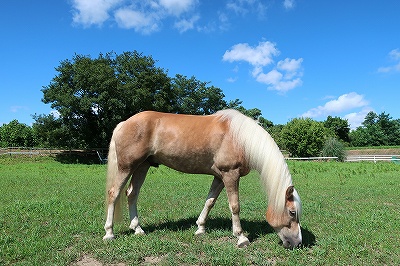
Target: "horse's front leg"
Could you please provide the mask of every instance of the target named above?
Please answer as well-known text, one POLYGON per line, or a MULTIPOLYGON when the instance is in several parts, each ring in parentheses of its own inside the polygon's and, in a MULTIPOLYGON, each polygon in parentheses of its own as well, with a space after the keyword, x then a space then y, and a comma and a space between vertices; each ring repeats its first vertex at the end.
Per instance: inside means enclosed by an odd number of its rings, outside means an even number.
POLYGON ((206 220, 210 211, 214 205, 218 197, 224 186, 224 185, 221 179, 217 177, 214 177, 208 196, 203 209, 197 220, 196 224, 198 225, 198 230, 194 233, 197 235, 205 233, 205 226, 206 220))
POLYGON ((244 247, 249 245, 250 243, 248 239, 244 234, 241 225, 239 215, 240 211, 239 196, 239 176, 234 169, 233 171, 227 172, 223 175, 223 181, 225 185, 227 193, 230 208, 232 216, 232 227, 234 236, 238 237, 238 241, 237 243, 238 247, 244 247))
POLYGON ((145 233, 140 226, 138 215, 137 207, 137 203, 140 189, 143 184, 148 170, 150 166, 147 162, 143 162, 133 174, 131 180, 130 184, 126 192, 128 199, 129 210, 130 218, 130 224, 129 228, 135 231, 135 234, 143 234, 145 233))

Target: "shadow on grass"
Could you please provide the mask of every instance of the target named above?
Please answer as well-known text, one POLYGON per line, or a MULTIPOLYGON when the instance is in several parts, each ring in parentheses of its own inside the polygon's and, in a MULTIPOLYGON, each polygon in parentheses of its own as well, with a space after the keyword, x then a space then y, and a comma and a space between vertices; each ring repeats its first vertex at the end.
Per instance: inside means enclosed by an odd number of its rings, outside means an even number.
POLYGON ((101 163, 98 156, 95 151, 87 151, 83 150, 83 151, 74 150, 72 151, 64 151, 60 153, 59 153, 55 156, 55 160, 61 163, 66 164, 84 164, 88 165, 97 164, 101 164, 101 163))
MULTIPOLYGON (((146 233, 151 233, 155 231, 162 230, 181 231, 190 229, 196 225, 197 217, 192 217, 173 221, 169 221, 158 224, 144 226, 143 229, 146 233)), ((260 237, 266 234, 270 234, 275 232, 273 228, 265 221, 252 221, 244 219, 241 219, 241 224, 243 229, 248 235, 249 240, 252 242, 256 240, 260 237)), ((206 223, 206 231, 219 230, 225 230, 229 231, 232 230, 232 222, 230 219, 222 218, 209 218, 206 223)), ((307 229, 302 228, 302 232, 303 242, 302 247, 309 248, 315 245, 315 235, 307 229)), ((121 233, 124 235, 134 234, 134 230, 127 230, 121 233)))
POLYGON ((302 247, 306 248, 310 248, 316 245, 316 238, 314 234, 310 231, 304 228, 301 228, 302 234, 303 244, 302 242, 302 247))

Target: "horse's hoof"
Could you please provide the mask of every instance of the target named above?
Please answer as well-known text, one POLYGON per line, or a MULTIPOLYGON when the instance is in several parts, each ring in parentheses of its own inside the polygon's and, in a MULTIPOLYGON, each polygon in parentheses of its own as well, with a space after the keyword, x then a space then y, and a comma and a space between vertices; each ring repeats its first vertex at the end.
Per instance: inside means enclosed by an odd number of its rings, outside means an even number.
POLYGON ((136 227, 135 234, 136 235, 145 235, 144 229, 143 231, 139 226, 137 229, 136 227))
POLYGON ((105 235, 103 238, 104 241, 107 241, 115 239, 115 237, 112 233, 111 235, 105 235))
POLYGON ((195 233, 195 235, 200 235, 205 234, 205 230, 203 229, 198 229, 195 233))
POLYGON ((250 242, 247 237, 243 236, 240 236, 238 240, 237 245, 240 248, 244 248, 248 246, 249 244, 250 246, 250 242))

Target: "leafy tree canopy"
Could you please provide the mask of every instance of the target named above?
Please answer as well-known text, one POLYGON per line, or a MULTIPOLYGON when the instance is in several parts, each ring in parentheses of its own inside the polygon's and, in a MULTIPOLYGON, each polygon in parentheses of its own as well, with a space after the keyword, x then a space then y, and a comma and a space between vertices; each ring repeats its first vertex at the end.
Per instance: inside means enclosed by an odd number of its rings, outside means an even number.
POLYGON ((326 120, 324 122, 324 126, 333 132, 336 137, 341 140, 347 143, 350 142, 349 134, 350 130, 350 127, 348 123, 348 120, 337 117, 328 116, 326 120))
POLYGON ((377 146, 400 145, 400 119, 394 120, 390 115, 383 112, 379 115, 372 111, 366 115, 366 116, 362 124, 363 125, 350 133, 351 144, 354 146, 377 146))
POLYGON ((211 114, 219 110, 227 108, 235 108, 242 111, 255 119, 259 119, 262 124, 268 124, 266 120, 261 118, 261 111, 257 109, 247 110, 241 106, 241 101, 237 100, 229 102, 224 101, 225 96, 220 88, 210 86, 208 82, 202 82, 193 77, 189 78, 179 74, 172 78, 169 77, 164 69, 155 66, 156 61, 150 56, 145 56, 135 51, 119 54, 113 53, 101 54, 94 59, 89 56, 76 55, 70 60, 63 60, 56 69, 57 74, 51 81, 49 85, 43 87, 43 102, 48 104, 60 114, 59 118, 49 115, 36 115, 34 127, 36 131, 40 133, 42 143, 52 146, 59 145, 63 147, 86 148, 107 147, 113 130, 116 124, 141 111, 151 110, 176 113, 197 114, 211 114))
POLYGON ((286 149, 290 152, 293 157, 309 157, 318 156, 323 146, 328 133, 322 122, 318 122, 309 118, 296 118, 288 122, 286 126, 283 127, 280 133, 281 141, 284 147, 280 147, 286 149))
POLYGON ((14 120, 7 124, 3 124, 0 128, 0 147, 32 147, 34 144, 34 135, 31 127, 30 127, 25 124, 18 122, 18 120, 14 120))

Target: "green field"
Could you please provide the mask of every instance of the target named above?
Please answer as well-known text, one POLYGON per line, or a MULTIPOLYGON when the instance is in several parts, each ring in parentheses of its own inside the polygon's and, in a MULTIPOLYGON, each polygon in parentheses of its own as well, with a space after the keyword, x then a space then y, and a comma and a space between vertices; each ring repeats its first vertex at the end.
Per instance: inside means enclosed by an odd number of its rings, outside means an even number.
POLYGON ((87 263, 110 265, 317 265, 400 265, 400 259, 400 165, 392 163, 375 163, 299 162, 290 161, 289 166, 296 186, 302 198, 303 208, 302 226, 304 247, 294 250, 285 250, 279 243, 279 239, 265 221, 266 202, 256 172, 241 179, 241 213, 242 225, 252 244, 243 250, 236 247, 236 239, 232 236, 230 215, 225 192, 221 195, 210 215, 206 236, 194 236, 196 219, 202 209, 212 178, 207 176, 189 175, 178 173, 163 167, 151 169, 139 198, 139 212, 146 235, 137 237, 129 230, 127 212, 123 223, 116 226, 115 231, 117 238, 113 241, 103 242, 104 209, 105 165, 62 164, 50 158, 0 158, 0 265, 73 265, 87 263))

